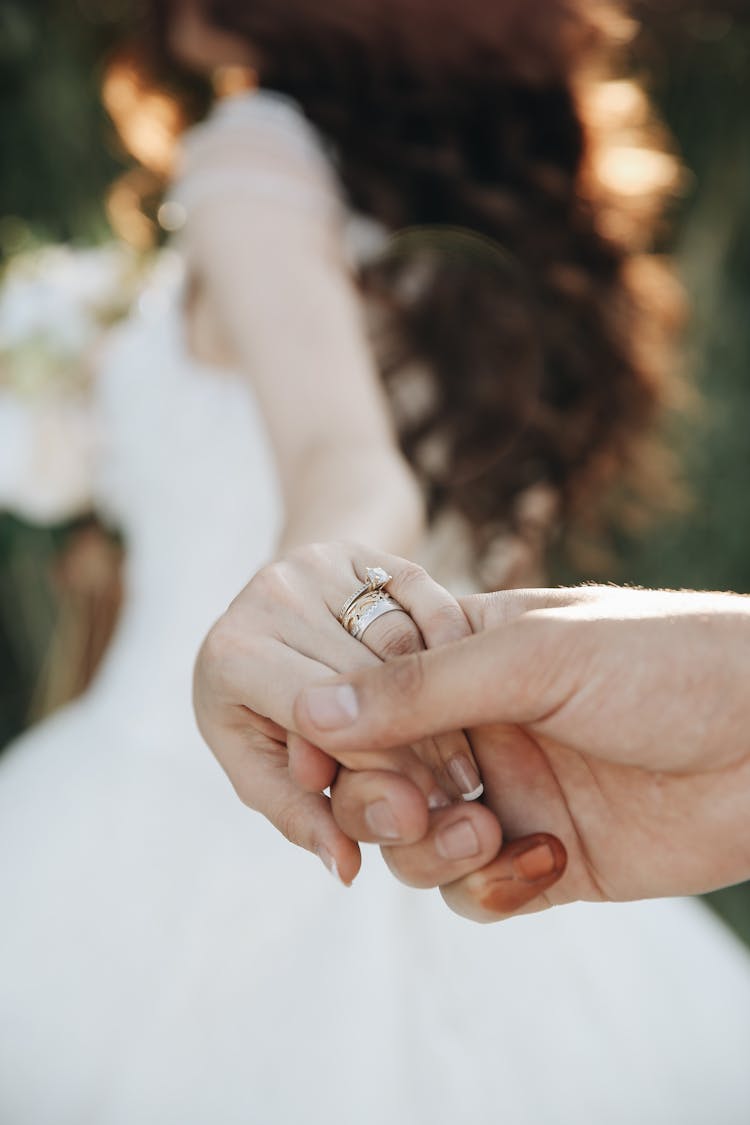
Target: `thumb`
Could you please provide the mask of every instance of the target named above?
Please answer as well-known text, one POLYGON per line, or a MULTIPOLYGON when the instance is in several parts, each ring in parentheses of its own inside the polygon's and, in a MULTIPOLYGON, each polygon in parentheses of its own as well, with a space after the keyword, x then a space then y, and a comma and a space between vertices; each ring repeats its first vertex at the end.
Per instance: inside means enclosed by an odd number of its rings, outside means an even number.
POLYGON ((550 625, 539 611, 449 645, 409 655, 350 675, 304 689, 295 700, 294 719, 298 732, 335 757, 357 750, 382 749, 411 744, 426 736, 497 722, 524 723, 542 718, 562 700, 563 688, 556 683, 554 651, 550 636, 550 625))

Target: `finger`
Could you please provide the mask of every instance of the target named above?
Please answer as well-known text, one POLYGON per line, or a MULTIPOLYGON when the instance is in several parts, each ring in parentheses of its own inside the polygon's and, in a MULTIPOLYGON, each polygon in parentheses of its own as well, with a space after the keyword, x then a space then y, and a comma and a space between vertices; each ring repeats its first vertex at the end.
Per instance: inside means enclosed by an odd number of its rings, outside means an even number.
MULTIPOLYGON (((265 723, 269 719, 284 730, 296 733, 292 704, 295 697, 306 685, 317 682, 329 669, 319 661, 303 655, 274 638, 264 637, 262 644, 254 645, 251 640, 245 640, 240 648, 230 637, 227 654, 216 650, 221 637, 209 636, 214 651, 209 654, 211 667, 221 669, 221 680, 209 694, 214 701, 201 706, 201 731, 235 786, 242 785, 249 795, 248 778, 262 781, 262 774, 256 773, 245 759, 254 756, 248 741, 258 720, 265 723), (225 748, 228 743, 227 733, 233 731, 239 736, 239 743, 231 742, 233 748, 231 761, 225 748), (232 700, 230 723, 226 708, 216 708, 215 699, 232 700)), ((435 778, 429 766, 411 751, 388 748, 380 753, 369 762, 373 768, 403 772, 429 798, 436 788, 435 778)), ((302 789, 319 791, 330 783, 334 770, 330 766, 328 775, 321 757, 312 755, 298 744, 296 766, 301 772, 302 789)), ((342 636, 364 652, 368 661, 378 664, 377 658, 341 629, 342 636)), ((306 739, 307 743, 315 749, 316 739, 306 739)), ((284 767, 288 767, 288 759, 284 748, 284 767)))
POLYGON ((331 874, 346 886, 350 886, 361 868, 361 854, 357 843, 349 838, 338 828, 332 815, 329 798, 323 795, 302 792, 291 781, 287 792, 278 787, 275 796, 275 802, 265 812, 266 817, 290 842, 315 854, 331 874))
POLYGON ((456 913, 474 921, 486 923, 499 921, 515 914, 545 910, 550 904, 545 897, 546 893, 563 875, 568 857, 561 842, 554 836, 539 833, 513 841, 505 846, 495 860, 485 866, 441 888, 441 893, 448 906, 456 913))
MULTIPOLYGON (((194 685, 195 712, 200 731, 244 803, 262 814, 294 843, 318 855, 330 871, 348 885, 355 878, 361 863, 359 848, 335 824, 328 799, 319 792, 329 781, 321 776, 315 793, 306 793, 290 774, 286 740, 290 713, 289 702, 296 686, 324 672, 326 668, 275 643, 257 646, 226 625, 212 629, 199 654, 194 685), (269 649, 279 664, 269 676, 269 649), (290 680, 284 693, 285 676, 290 680)), ((332 776, 338 765, 318 750, 317 768, 321 769, 321 761, 329 763, 332 776)))
MULTIPOLYGON (((289 758, 278 734, 292 728, 291 702, 305 682, 342 667, 358 668, 377 659, 335 623, 332 631, 324 602, 318 602, 321 628, 310 630, 307 602, 289 602, 289 575, 277 566, 254 580, 255 595, 263 595, 262 602, 286 607, 284 630, 301 630, 302 637, 317 637, 316 652, 308 657, 301 642, 296 647, 262 631, 260 637, 242 626, 242 614, 226 614, 204 644, 201 659, 211 673, 202 693, 196 690, 196 706, 200 727, 245 803, 258 809, 298 844, 325 855, 345 873, 354 868, 352 853, 333 824, 327 802, 303 800, 308 788, 323 788, 333 780, 336 767, 309 741, 298 741, 292 759, 298 777, 289 772, 289 758), (273 754, 257 754, 257 731, 266 734, 266 744, 273 747, 273 754), (332 643, 330 652, 326 646, 329 635, 332 643)), ((413 755, 402 755, 396 762, 392 753, 382 765, 388 769, 402 768, 428 797, 436 786, 428 768, 413 755)), ((355 848, 356 866, 360 856, 355 848)))
POLYGON ((373 621, 360 636, 360 642, 382 661, 389 660, 424 649, 425 645, 421 632, 408 613, 394 609, 373 621))
MULTIPOLYGON (((412 752, 405 747, 385 748, 368 760, 368 768, 401 772, 421 790, 427 800, 433 800, 436 788, 471 799, 481 793, 481 780, 466 736, 460 733, 444 736, 439 746, 434 739, 426 740, 412 752)), ((268 708, 273 719, 292 733, 296 733, 293 713, 289 712, 289 704, 306 684, 319 682, 322 665, 288 648, 280 642, 266 639, 262 661, 248 670, 246 663, 235 674, 234 693, 244 692, 243 701, 252 711, 261 706, 268 708)), ((294 742, 296 780, 306 790, 319 791, 329 785, 336 769, 330 764, 327 769, 323 758, 328 757, 315 741, 302 735, 306 747, 294 742)), ((373 654, 367 653, 375 668, 381 666, 373 654)), ((362 647, 342 630, 343 636, 357 646, 362 647)))
MULTIPOLYGON (((284 642, 265 635, 257 645, 250 639, 240 648, 233 648, 226 659, 214 654, 209 658, 213 665, 222 667, 222 681, 214 688, 214 697, 220 701, 231 700, 235 711, 247 710, 270 721, 285 731, 297 730, 293 707, 296 693, 339 670, 320 659, 315 659, 297 651, 284 642)), ((370 656, 367 666, 378 667, 377 663, 370 656)), ((203 709, 209 715, 213 709, 208 703, 203 709)))
MULTIPOLYGON (((254 653, 251 639, 238 644, 237 636, 227 638, 234 646, 232 692, 245 691, 243 698, 250 708, 293 731, 293 720, 284 706, 300 689, 299 681, 316 667, 351 673, 402 653, 417 651, 424 643, 419 625, 432 643, 443 643, 469 631, 468 623, 456 600, 418 567, 396 557, 381 554, 368 560, 394 575, 389 583, 418 618, 416 624, 407 613, 394 611, 374 621, 359 643, 341 625, 337 617, 343 600, 367 577, 365 567, 358 562, 326 567, 318 601, 295 598, 292 592, 299 583, 293 560, 267 568, 250 585, 263 604, 280 604, 286 611, 274 624, 281 632, 275 637, 265 635, 261 652, 254 653)), ((461 732, 425 740, 417 749, 409 776, 420 784, 428 797, 435 785, 420 766, 428 766, 449 796, 473 799, 482 793, 481 777, 469 742, 461 732)), ((311 749, 316 740, 308 738, 306 750, 299 745, 290 765, 297 781, 303 789, 324 788, 332 779, 334 768, 311 749)))
MULTIPOLYGON (((290 732, 297 733, 293 715, 284 710, 302 682, 319 681, 320 664, 290 650, 280 643, 268 642, 264 670, 265 683, 260 683, 260 677, 254 677, 254 687, 259 697, 272 705, 274 709, 273 718, 285 725, 290 732), (283 684, 284 676, 293 682, 293 690, 283 684)), ((431 799, 436 789, 436 780, 430 765, 405 746, 387 747, 368 758, 368 768, 399 772, 411 780, 422 792, 426 799, 431 799)), ((314 739, 304 739, 313 747, 322 750, 314 739)), ((323 768, 319 761, 310 769, 323 768)), ((298 743, 297 754, 302 752, 298 743)))
POLYGON ((408 846, 386 846, 382 849, 385 860, 394 875, 408 885, 421 888, 429 888, 453 882, 490 863, 497 855, 502 843, 501 827, 495 815, 481 803, 468 806, 455 806, 432 814, 428 832, 419 840, 408 846))
POLYGON ((386 587, 387 591, 405 610, 418 628, 426 647, 434 647, 452 643, 471 634, 471 629, 465 614, 456 599, 418 564, 389 555, 383 555, 381 564, 392 576, 386 587))
MULTIPOLYGON (((367 567, 355 562, 348 561, 330 569, 313 597, 300 598, 287 610, 281 623, 277 614, 275 620, 279 637, 297 652, 326 664, 336 670, 349 671, 372 666, 377 663, 375 655, 382 660, 424 647, 419 625, 413 621, 407 610, 393 609, 382 617, 378 617, 356 638, 342 622, 341 607, 360 592, 365 598, 377 596, 377 590, 369 594, 366 589, 367 567), (371 643, 384 633, 386 642, 371 643), (388 625, 383 629, 384 618, 388 617, 388 625)), ((407 562, 379 553, 375 559, 365 548, 350 548, 359 552, 386 575, 385 563, 393 561, 393 570, 410 566, 407 562)), ((286 586, 284 592, 287 602, 292 596, 286 586)), ((456 602, 454 611, 464 617, 456 602)))
MULTIPOLYGON (((414 748, 416 754, 432 771, 438 784, 448 796, 470 801, 482 796, 483 788, 479 769, 469 740, 464 732, 456 731, 421 740, 414 748)), ((384 661, 409 653, 422 651, 424 647, 422 636, 409 616, 393 611, 373 623, 362 637, 362 641, 378 656, 384 661)))
MULTIPOLYGON (((404 598, 410 614, 393 610, 376 619, 359 638, 382 662, 421 651, 427 646, 449 643, 471 633, 467 619, 454 598, 419 567, 414 564, 401 562, 391 566, 395 574, 388 587, 393 594, 404 598)), ((481 796, 483 789, 479 768, 469 740, 464 732, 457 731, 421 740, 414 748, 420 760, 430 767, 443 791, 450 796, 472 801, 481 796)))
POLYGON ((330 800, 320 793, 308 793, 300 790, 288 773, 286 748, 252 732, 230 738, 224 737, 216 755, 243 803, 262 814, 291 842, 317 855, 329 870, 347 886, 351 883, 361 868, 360 848, 337 826, 332 813, 330 800))
POLYGON ((422 838, 430 827, 428 805, 420 789, 403 776, 387 771, 366 771, 355 773, 342 769, 331 791, 331 808, 337 824, 350 838, 380 844, 397 842, 412 843, 422 838))
POLYGON ((302 737, 291 731, 287 737, 288 768, 291 778, 300 789, 313 793, 323 791, 334 782, 339 767, 336 761, 302 737))
POLYGON ((518 618, 533 611, 554 608, 563 608, 585 602, 595 601, 601 594, 601 588, 592 586, 567 588, 542 588, 502 590, 484 594, 472 594, 457 600, 470 625, 472 632, 479 633, 487 629, 509 624, 518 618))
MULTIPOLYGON (((331 607, 343 604, 348 582, 355 590, 363 584, 357 571, 351 566, 351 576, 335 574, 336 581, 329 580, 325 587, 321 608, 326 611, 314 632, 310 632, 310 622, 300 613, 287 623, 282 640, 295 653, 335 671, 350 671, 377 666, 381 660, 420 650, 425 646, 421 634, 406 611, 394 609, 370 624, 358 639, 351 635, 334 614, 331 607)), ((290 773, 299 787, 310 792, 319 792, 331 785, 336 775, 338 764, 310 741, 292 731, 287 739, 290 773)), ((415 758, 411 775, 423 785, 427 797, 435 787, 435 782, 421 766, 438 774, 444 773, 444 763, 434 748, 434 743, 415 758)), ((452 796, 461 795, 448 777, 446 792, 452 796)), ((260 695, 267 697, 266 686, 255 679, 260 695)), ((395 770, 397 766, 394 759, 389 767, 395 770)), ((479 777, 474 773, 474 785, 479 777)))
POLYGON ((392 745, 410 744, 428 735, 495 722, 528 723, 543 718, 562 705, 572 689, 571 668, 566 659, 565 622, 559 619, 550 630, 542 611, 534 611, 505 626, 488 630, 449 646, 403 657, 374 669, 308 689, 294 705, 294 728, 347 765, 364 768, 362 759, 356 760, 356 752, 392 745))
MULTIPOLYGON (((373 646, 368 639, 364 643, 384 659, 415 650, 415 641, 421 640, 421 647, 432 647, 451 643, 471 634, 469 622, 457 599, 438 583, 421 567, 413 562, 380 552, 375 559, 365 548, 353 548, 362 560, 367 555, 367 565, 356 558, 353 563, 354 582, 362 584, 367 580, 367 570, 376 566, 391 577, 383 589, 404 608, 403 618, 396 611, 377 619, 366 631, 370 637, 378 635, 380 621, 396 619, 401 621, 401 627, 391 631, 395 641, 393 649, 384 651, 382 642, 373 646), (402 637, 411 635, 413 642, 405 647, 402 637)), ((328 606, 333 617, 339 621, 341 589, 327 591, 328 606)), ((350 595, 356 591, 356 587, 345 592, 350 595)))
POLYGON ((383 855, 391 870, 402 882, 415 887, 433 887, 453 881, 491 861, 498 853, 502 840, 501 828, 495 815, 483 805, 455 806, 432 811, 428 819, 422 796, 403 779, 387 773, 362 771, 357 773, 342 769, 332 794, 332 810, 338 826, 350 837, 383 845, 383 855))

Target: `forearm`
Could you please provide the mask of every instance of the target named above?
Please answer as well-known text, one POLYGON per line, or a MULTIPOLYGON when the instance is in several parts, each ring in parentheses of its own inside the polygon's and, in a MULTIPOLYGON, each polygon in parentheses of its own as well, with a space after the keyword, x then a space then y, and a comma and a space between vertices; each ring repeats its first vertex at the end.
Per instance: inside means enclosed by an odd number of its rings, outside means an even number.
POLYGON ((284 201, 238 198, 191 214, 191 259, 236 367, 248 374, 274 450, 286 518, 278 553, 312 542, 347 539, 361 541, 395 554, 412 554, 419 541, 425 516, 418 488, 395 443, 389 407, 366 334, 360 301, 347 266, 338 223, 324 215, 288 206, 284 201))
POLYGON ((405 461, 395 449, 386 445, 359 447, 353 446, 321 451, 308 457, 297 473, 294 488, 286 499, 286 520, 279 546, 279 554, 306 543, 342 539, 355 540, 397 554, 410 556, 418 545, 425 526, 424 504, 417 481, 405 461))

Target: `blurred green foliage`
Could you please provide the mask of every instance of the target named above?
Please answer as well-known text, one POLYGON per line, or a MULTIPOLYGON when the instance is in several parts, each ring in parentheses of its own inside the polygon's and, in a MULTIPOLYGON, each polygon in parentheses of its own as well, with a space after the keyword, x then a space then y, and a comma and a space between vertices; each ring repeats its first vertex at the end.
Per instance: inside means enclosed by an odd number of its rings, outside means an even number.
MULTIPOLYGON (((697 409, 681 421, 674 436, 689 485, 691 503, 686 513, 653 527, 643 539, 620 542, 615 580, 647 586, 750 591, 750 11, 728 4, 726 12, 720 1, 679 19, 673 3, 668 20, 650 19, 645 4, 646 28, 636 48, 636 58, 689 171, 689 186, 674 224, 673 247, 690 302, 692 315, 685 342, 687 369, 702 398, 697 409)), ((750 884, 708 896, 714 906, 750 944, 750 884)), ((565 579, 590 576, 564 574, 565 579)))
MULTIPOLYGON (((704 401, 698 417, 683 425, 679 440, 692 492, 692 510, 678 522, 667 523, 624 551, 622 580, 648 585, 750 591, 750 199, 750 11, 740 20, 721 12, 721 2, 682 28, 677 45, 669 29, 649 42, 643 61, 667 121, 694 179, 679 222, 675 251, 692 304, 692 320, 687 343, 689 364, 704 401)), ((713 906, 750 942, 750 884, 709 895, 713 906)))
POLYGON ((35 687, 46 658, 51 634, 56 621, 56 603, 53 576, 53 564, 66 534, 66 528, 53 529, 33 527, 8 515, 1 515, 0 524, 0 746, 4 745, 26 725, 35 687))
MULTIPOLYGON (((695 310, 687 341, 688 365, 704 398, 697 415, 682 422, 675 439, 683 457, 693 496, 692 508, 679 519, 664 522, 641 541, 619 544, 617 580, 646 584, 750 591, 750 441, 750 128, 750 11, 736 0, 641 3, 645 29, 635 47, 635 60, 662 111, 690 172, 689 188, 676 216, 673 246, 695 310)), ((0 259, 43 240, 95 241, 107 231, 102 199, 107 186, 124 166, 112 129, 97 97, 103 58, 132 19, 134 5, 125 0, 0 0, 0 259)), ((50 566, 66 529, 33 529, 7 516, 0 518, 0 746, 23 727, 54 614, 50 566)), ((750 941, 750 891, 741 887, 712 897, 719 908, 750 941)), ((587 578, 560 572, 559 578, 587 578)))
POLYGON ((646 74, 692 177, 676 226, 676 258, 691 301, 692 317, 687 339, 687 365, 703 398, 698 411, 683 423, 678 439, 692 493, 692 508, 678 521, 666 522, 640 542, 623 546, 621 579, 646 584, 750 591, 750 512, 747 501, 750 484, 750 170, 750 12, 742 24, 714 12, 683 27, 645 38, 642 54, 646 74))
MULTIPOLYGON (((106 188, 123 168, 115 137, 99 98, 100 73, 108 51, 118 39, 132 6, 125 0, 0 0, 0 261, 45 241, 96 242, 108 233, 103 203, 106 188)), ((56 617, 52 565, 68 529, 35 528, 8 515, 0 514, 0 747, 24 727, 56 617)))
POLYGON ((124 0, 0 0, 0 255, 16 253, 32 240, 93 240, 107 232, 103 206, 104 190, 122 166, 112 130, 98 97, 101 68, 107 52, 120 34, 132 5, 124 0))

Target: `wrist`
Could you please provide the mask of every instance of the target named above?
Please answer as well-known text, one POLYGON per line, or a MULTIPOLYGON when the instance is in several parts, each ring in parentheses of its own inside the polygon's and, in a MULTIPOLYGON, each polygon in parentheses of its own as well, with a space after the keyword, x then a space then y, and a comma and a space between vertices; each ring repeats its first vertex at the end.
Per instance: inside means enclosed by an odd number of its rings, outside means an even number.
POLYGON ((344 540, 375 544, 381 549, 405 557, 413 555, 423 535, 426 519, 423 498, 415 477, 397 450, 388 447, 360 450, 348 448, 314 456, 306 465, 288 502, 286 522, 279 549, 280 553, 310 542, 344 540))

